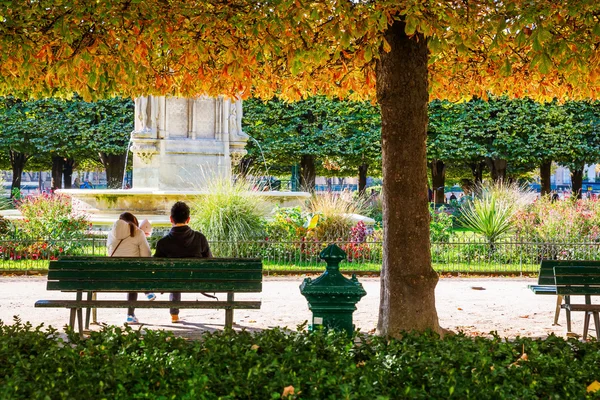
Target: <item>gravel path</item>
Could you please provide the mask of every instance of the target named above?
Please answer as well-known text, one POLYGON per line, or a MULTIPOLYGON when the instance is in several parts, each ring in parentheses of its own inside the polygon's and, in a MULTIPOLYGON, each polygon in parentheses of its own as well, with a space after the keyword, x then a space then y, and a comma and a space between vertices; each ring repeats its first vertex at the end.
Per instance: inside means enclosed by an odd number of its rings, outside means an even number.
MULTIPOLYGON (((544 337, 551 333, 564 337, 566 321, 562 313, 559 322, 562 326, 552 326, 556 298, 552 296, 535 296, 526 286, 535 283, 536 279, 516 278, 440 278, 436 291, 436 303, 441 326, 456 331, 461 330, 470 335, 483 335, 495 330, 503 337, 527 336, 532 337, 544 337)), ((265 277, 262 294, 236 295, 236 299, 262 299, 262 308, 258 310, 237 310, 234 319, 237 327, 252 330, 278 326, 293 329, 311 317, 305 298, 301 296, 298 288, 304 277, 265 277)), ((34 308, 34 303, 40 299, 57 299, 75 295, 46 291, 46 276, 30 276, 10 277, 0 277, 0 320, 11 325, 15 315, 35 325, 42 324, 61 328, 68 322, 68 311, 64 309, 48 309, 34 308)), ((168 310, 139 309, 136 314, 146 327, 153 329, 169 329, 187 336, 194 336, 205 330, 223 329, 224 310, 182 310, 180 315, 184 322, 171 325, 168 310)), ((379 278, 361 277, 360 280, 368 294, 358 303, 354 318, 355 324, 361 331, 368 332, 376 329, 379 300, 379 278)), ((126 310, 99 309, 98 314, 99 323, 122 325, 125 319, 126 310)), ((582 313, 575 313, 573 320, 573 330, 579 334, 582 330, 582 313)), ((124 299, 124 294, 101 294, 102 299, 124 299)), ((196 299, 196 294, 184 294, 183 299, 196 299)), ((169 295, 165 294, 158 297, 167 301, 169 295)))

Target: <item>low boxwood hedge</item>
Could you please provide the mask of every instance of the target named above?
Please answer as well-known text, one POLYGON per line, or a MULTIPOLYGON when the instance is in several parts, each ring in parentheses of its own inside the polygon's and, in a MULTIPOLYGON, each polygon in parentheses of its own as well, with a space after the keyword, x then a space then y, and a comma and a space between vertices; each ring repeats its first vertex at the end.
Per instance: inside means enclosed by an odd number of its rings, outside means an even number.
POLYGON ((469 398, 484 399, 517 398, 583 398, 596 395, 585 390, 595 380, 600 380, 600 348, 597 342, 584 343, 551 336, 546 339, 519 338, 509 341, 499 338, 467 337, 461 334, 440 339, 434 333, 408 334, 400 341, 364 335, 351 338, 330 332, 305 333, 274 329, 257 333, 241 332, 205 333, 200 340, 188 340, 174 336, 171 332, 108 327, 82 340, 70 332, 64 341, 55 329, 33 326, 17 319, 10 325, 0 322, 0 399, 127 399, 131 398, 174 399, 278 399, 282 398, 333 399, 469 398))

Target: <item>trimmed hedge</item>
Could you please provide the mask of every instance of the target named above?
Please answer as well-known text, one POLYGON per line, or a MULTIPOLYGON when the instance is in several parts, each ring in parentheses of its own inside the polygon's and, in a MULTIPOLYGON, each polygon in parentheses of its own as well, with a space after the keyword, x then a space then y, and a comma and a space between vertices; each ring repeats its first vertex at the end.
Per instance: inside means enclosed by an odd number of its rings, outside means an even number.
POLYGON ((586 398, 586 386, 600 377, 600 348, 597 342, 583 343, 551 336, 544 340, 524 338, 506 341, 496 336, 492 338, 470 338, 461 334, 440 340, 434 333, 408 334, 401 340, 389 340, 379 337, 360 335, 352 339, 330 332, 300 333, 275 329, 252 334, 244 331, 207 333, 199 340, 192 341, 176 337, 171 332, 134 330, 130 328, 106 327, 83 341, 70 332, 64 341, 55 329, 33 326, 16 319, 13 325, 6 325, 0 321, 0 399, 102 399, 148 398, 157 399, 276 399, 283 398, 330 399, 471 398, 480 399, 517 398, 586 398))

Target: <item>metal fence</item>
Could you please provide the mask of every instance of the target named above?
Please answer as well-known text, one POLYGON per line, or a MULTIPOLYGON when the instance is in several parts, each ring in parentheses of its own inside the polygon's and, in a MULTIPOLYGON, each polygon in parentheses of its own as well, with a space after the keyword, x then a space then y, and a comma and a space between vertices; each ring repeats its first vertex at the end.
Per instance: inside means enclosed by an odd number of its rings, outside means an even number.
MULTIPOLYGON (((491 244, 480 238, 474 237, 444 242, 431 242, 432 263, 435 270, 441 273, 532 273, 538 271, 540 259, 576 260, 574 259, 600 260, 600 243, 591 241, 574 243, 568 242, 554 243, 544 242, 507 240, 491 244)), ((324 263, 319 259, 319 254, 330 242, 305 240, 289 242, 273 241, 231 242, 210 242, 211 249, 215 257, 239 257, 244 258, 257 257, 263 259, 264 269, 270 273, 320 271, 324 269, 324 263)), ((106 256, 106 238, 89 238, 75 241, 38 240, 0 241, 0 271, 42 271, 47 269, 48 261, 66 255, 106 256)), ((335 242, 348 254, 347 261, 341 264, 341 268, 346 271, 380 272, 382 262, 382 242, 365 242, 339 241, 335 242)), ((150 247, 154 247, 157 238, 152 238, 150 247)))

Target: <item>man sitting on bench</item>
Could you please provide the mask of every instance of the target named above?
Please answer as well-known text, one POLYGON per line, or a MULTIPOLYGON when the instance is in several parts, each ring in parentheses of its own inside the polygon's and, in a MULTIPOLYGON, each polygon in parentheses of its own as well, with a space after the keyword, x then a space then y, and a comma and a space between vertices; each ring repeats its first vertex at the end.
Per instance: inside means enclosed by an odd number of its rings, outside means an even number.
MULTIPOLYGON (((171 209, 170 219, 172 227, 169 233, 157 242, 156 249, 154 257, 173 258, 212 258, 212 256, 207 239, 202 233, 192 230, 188 225, 190 218, 190 208, 183 202, 180 201, 175 203, 171 209)), ((179 309, 171 307, 170 311, 172 323, 179 323, 179 309)), ((174 292, 170 294, 170 301, 181 301, 181 292, 174 292)))

